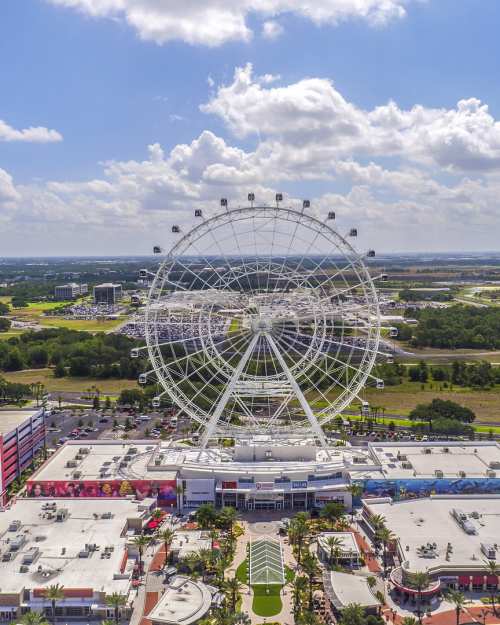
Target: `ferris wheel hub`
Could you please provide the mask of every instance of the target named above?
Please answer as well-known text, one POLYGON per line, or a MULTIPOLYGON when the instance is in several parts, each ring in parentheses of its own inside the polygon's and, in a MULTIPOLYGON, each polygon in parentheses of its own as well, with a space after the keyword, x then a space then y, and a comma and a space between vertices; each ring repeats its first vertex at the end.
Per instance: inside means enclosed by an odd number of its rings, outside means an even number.
POLYGON ((252 328, 253 332, 257 334, 261 334, 266 333, 271 331, 273 326, 273 322, 271 318, 267 317, 258 317, 252 321, 252 328))

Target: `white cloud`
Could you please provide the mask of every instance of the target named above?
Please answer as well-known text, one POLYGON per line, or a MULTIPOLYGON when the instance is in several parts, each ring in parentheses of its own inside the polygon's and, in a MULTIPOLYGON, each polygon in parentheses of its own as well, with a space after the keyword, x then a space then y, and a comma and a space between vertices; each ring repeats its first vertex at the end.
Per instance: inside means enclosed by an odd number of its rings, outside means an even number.
POLYGON ((454 109, 434 109, 416 105, 410 110, 402 110, 393 101, 367 112, 345 99, 329 79, 309 78, 284 87, 268 87, 261 77, 254 77, 251 63, 235 70, 233 82, 220 88, 207 104, 200 106, 203 112, 217 115, 224 121, 232 133, 241 138, 254 134, 264 139, 259 148, 263 154, 267 152, 273 160, 284 159, 289 155, 293 165, 307 168, 310 163, 324 170, 327 162, 355 157, 397 156, 412 161, 455 171, 487 171, 500 169, 500 122, 496 121, 488 111, 488 107, 475 98, 459 101, 454 109))
POLYGON ((248 15, 253 14, 265 21, 262 33, 274 36, 279 35, 280 26, 272 19, 285 13, 291 13, 318 24, 335 25, 348 19, 360 19, 372 26, 380 26, 406 15, 405 6, 417 0, 303 0, 299 3, 295 0, 205 0, 187 0, 180 2, 169 0, 47 0, 53 4, 75 9, 91 17, 122 18, 137 31, 141 38, 161 44, 173 40, 181 40, 190 44, 217 46, 233 40, 249 41, 253 34, 247 23, 248 15))
POLYGON ((58 131, 45 128, 46 127, 31 127, 19 130, 12 127, 4 121, 0 119, 0 142, 24 142, 43 143, 58 142, 63 140, 62 136, 58 131))
POLYGON ((262 28, 262 36, 266 39, 270 40, 274 40, 278 38, 283 34, 284 30, 283 26, 278 22, 274 20, 268 20, 263 23, 262 28))

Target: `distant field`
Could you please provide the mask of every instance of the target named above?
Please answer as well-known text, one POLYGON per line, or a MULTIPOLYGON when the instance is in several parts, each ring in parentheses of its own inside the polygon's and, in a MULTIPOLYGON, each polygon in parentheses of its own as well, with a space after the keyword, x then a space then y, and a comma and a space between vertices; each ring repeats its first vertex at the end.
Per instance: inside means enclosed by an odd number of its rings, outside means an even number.
MULTIPOLYGON (((388 386, 381 390, 370 387, 364 390, 361 394, 362 398, 370 403, 373 408, 378 406, 381 417, 384 413, 380 409, 385 409, 385 414, 392 414, 406 417, 418 404, 429 403, 435 398, 454 401, 473 410, 476 415, 477 423, 500 423, 500 391, 498 387, 491 390, 473 390, 469 388, 454 387, 453 390, 448 389, 440 390, 437 382, 427 383, 422 391, 420 383, 406 382, 400 385, 388 386)), ((349 406, 349 410, 355 411, 359 410, 360 402, 356 401, 349 406)), ((324 402, 316 402, 315 407, 323 407, 324 402)))
POLYGON ((135 380, 117 380, 115 379, 105 380, 90 378, 55 378, 50 368, 27 370, 1 373, 8 381, 29 384, 37 382, 42 382, 48 391, 75 392, 85 391, 92 386, 97 386, 101 392, 109 394, 118 394, 121 390, 133 388, 137 388, 137 384, 135 380))
POLYGON ((4 341, 22 334, 22 330, 12 329, 7 332, 0 332, 0 341, 4 341))
POLYGON ((10 316, 19 320, 38 324, 45 327, 56 327, 87 331, 93 333, 109 331, 120 325, 124 319, 108 320, 80 320, 66 319, 59 317, 44 316, 44 312, 49 311, 61 306, 63 302, 31 302, 27 306, 22 308, 12 309, 10 316))

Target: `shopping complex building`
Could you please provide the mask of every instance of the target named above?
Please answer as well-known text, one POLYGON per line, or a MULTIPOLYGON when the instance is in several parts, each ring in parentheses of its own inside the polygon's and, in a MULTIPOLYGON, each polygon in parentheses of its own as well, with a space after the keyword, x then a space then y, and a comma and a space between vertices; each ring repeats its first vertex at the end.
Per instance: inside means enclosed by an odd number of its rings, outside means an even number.
POLYGON ((488 574, 487 562, 500 560, 499 542, 500 530, 500 495, 458 495, 437 495, 421 499, 394 502, 390 497, 363 501, 363 517, 369 528, 375 516, 381 515, 385 520, 385 525, 396 536, 391 546, 396 564, 389 577, 397 590, 408 595, 417 595, 418 589, 412 586, 412 574, 423 571, 430 575, 430 583, 424 590, 424 594, 431 595, 444 588, 452 588, 469 591, 485 592, 497 588, 499 576, 488 574))
POLYGON ((325 451, 302 439, 278 443, 264 436, 231 447, 202 449, 165 442, 137 441, 115 441, 69 442, 59 449, 28 481, 27 490, 31 497, 154 497, 160 507, 193 509, 204 503, 212 503, 217 506, 233 506, 241 510, 300 510, 321 507, 329 501, 342 502, 348 510, 352 504, 350 485, 359 484, 365 499, 387 497, 398 500, 426 497, 436 494, 500 494, 500 448, 495 442, 411 443, 373 443, 365 447, 335 446, 325 451))
MULTIPOLYGON (((0 514, 0 621, 18 622, 23 613, 33 609, 51 617, 51 601, 44 596, 47 586, 58 584, 63 587, 64 597, 57 602, 56 617, 71 620, 105 619, 113 617, 114 611, 105 601, 113 592, 128 596, 133 585, 133 573, 137 557, 136 549, 130 539, 136 532, 141 530, 156 503, 148 498, 140 503, 124 499, 111 501, 82 499, 45 501, 19 498, 14 505, 0 514)), ((128 615, 132 606, 129 601, 120 608, 123 616, 128 615)))
POLYGON ((45 428, 43 410, 0 410, 0 504, 5 504, 7 488, 26 469, 30 466, 37 452, 43 447, 45 439, 45 428))

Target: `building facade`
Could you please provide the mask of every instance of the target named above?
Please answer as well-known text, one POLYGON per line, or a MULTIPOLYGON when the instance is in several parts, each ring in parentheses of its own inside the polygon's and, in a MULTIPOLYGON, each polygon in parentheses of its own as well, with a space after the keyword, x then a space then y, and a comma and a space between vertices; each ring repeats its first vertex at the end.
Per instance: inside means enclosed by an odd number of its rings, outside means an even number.
POLYGON ((8 486, 27 468, 31 465, 36 454, 45 445, 45 428, 44 409, 35 411, 19 410, 0 410, 0 502, 3 506, 6 501, 6 494, 8 486))
POLYGON ((69 283, 67 284, 55 286, 54 291, 54 298, 59 301, 73 300, 79 297, 88 293, 88 285, 86 284, 69 283))
POLYGON ((122 288, 121 284, 113 283, 103 283, 94 287, 93 294, 94 303, 97 305, 115 305, 122 298, 122 288))

